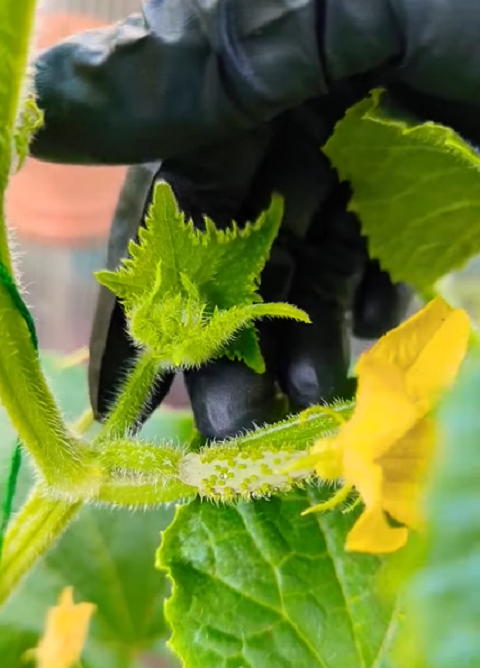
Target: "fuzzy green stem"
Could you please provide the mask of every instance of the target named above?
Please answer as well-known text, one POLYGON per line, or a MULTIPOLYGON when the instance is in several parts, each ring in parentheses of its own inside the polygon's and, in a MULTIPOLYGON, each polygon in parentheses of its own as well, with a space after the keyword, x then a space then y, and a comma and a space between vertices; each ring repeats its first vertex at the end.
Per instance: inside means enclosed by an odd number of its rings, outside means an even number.
MULTIPOLYGON (((316 407, 282 422, 235 439, 211 445, 198 453, 187 453, 168 444, 147 444, 121 439, 102 442, 102 449, 98 456, 97 465, 104 473, 103 482, 93 497, 87 490, 82 498, 86 501, 103 503, 114 506, 144 507, 187 500, 201 494, 213 499, 228 500, 267 495, 293 484, 299 484, 313 474, 312 470, 296 471, 297 478, 284 473, 285 466, 304 452, 307 444, 324 435, 351 414, 353 403, 330 408, 316 407), (224 468, 227 476, 225 488, 219 483, 224 468), (228 477, 232 472, 234 479, 228 477)), ((70 503, 66 496, 60 499, 50 496, 57 490, 38 487, 13 522, 5 538, 3 561, 0 573, 0 603, 4 602, 23 577, 54 543, 81 508, 81 502, 70 503)))
POLYGON ((180 463, 185 453, 165 441, 158 444, 119 439, 103 443, 103 449, 99 461, 102 470, 108 471, 110 477, 120 471, 128 475, 156 475, 158 479, 178 475, 180 463))
POLYGON ((41 488, 37 487, 13 521, 5 537, 2 562, 0 572, 0 605, 5 602, 18 585, 23 577, 28 573, 38 560, 57 540, 81 508, 81 503, 72 504, 64 501, 52 500, 45 497, 41 488))
POLYGON ((134 507, 152 506, 190 498, 198 494, 216 500, 222 499, 230 501, 241 498, 254 498, 286 490, 296 485, 300 485, 314 474, 313 468, 307 466, 293 470, 292 466, 302 457, 308 444, 329 432, 350 416, 354 404, 344 404, 332 407, 314 407, 301 414, 238 438, 216 443, 202 449, 197 453, 181 451, 167 443, 152 444, 135 442, 124 439, 104 441, 99 461, 102 469, 107 472, 108 478, 102 485, 95 500, 111 505, 119 504, 134 507))
POLYGON ((142 508, 153 507, 194 498, 197 494, 198 489, 184 483, 177 478, 164 478, 160 481, 154 477, 131 476, 133 477, 120 477, 103 485, 98 494, 96 501, 114 507, 125 506, 131 508, 142 508))
POLYGON ((4 194, 8 181, 12 156, 13 139, 24 79, 27 67, 31 37, 35 20, 36 0, 1 0, 0 5, 0 43, 2 47, 2 55, 0 61, 0 194, 0 260, 11 272, 11 260, 8 246, 7 231, 5 223, 4 194))
POLYGON ((106 443, 100 459, 102 469, 108 472, 109 480, 102 485, 96 500, 107 504, 143 507, 179 501, 196 495, 197 490, 181 481, 178 475, 181 461, 184 453, 166 443, 161 445, 141 444, 126 440, 106 443))
POLYGON ((0 283, 0 320, 2 328, 2 354, 0 358, 0 397, 22 441, 47 483, 53 487, 69 490, 74 494, 77 487, 91 487, 92 478, 98 477, 98 471, 89 471, 91 459, 87 450, 68 430, 45 379, 25 321, 14 305, 10 294, 4 285, 0 283))
POLYGON ((140 357, 120 393, 116 404, 95 442, 100 442, 107 440, 123 438, 137 424, 139 417, 149 397, 155 382, 161 371, 161 366, 155 357, 151 352, 145 351, 140 357))

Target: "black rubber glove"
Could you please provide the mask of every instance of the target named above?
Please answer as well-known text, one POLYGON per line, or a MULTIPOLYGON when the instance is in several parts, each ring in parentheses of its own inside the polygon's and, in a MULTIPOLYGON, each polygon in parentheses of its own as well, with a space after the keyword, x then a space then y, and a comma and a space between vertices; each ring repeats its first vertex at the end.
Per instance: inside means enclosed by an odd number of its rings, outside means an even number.
POLYGON ((308 100, 330 92, 333 84, 365 73, 371 85, 400 86, 405 99, 426 117, 437 116, 477 142, 480 134, 477 120, 480 104, 480 3, 475 0, 245 0, 145 0, 142 12, 113 27, 96 30, 70 39, 44 52, 37 61, 36 84, 39 105, 45 112, 45 127, 37 136, 31 150, 38 157, 63 163, 132 164, 163 159, 234 136, 308 100), (414 96, 415 91, 429 97, 414 96))
MULTIPOLYGON (((258 325, 268 372, 260 376, 238 362, 221 359, 184 374, 198 428, 205 437, 225 437, 273 418, 275 392, 279 387, 287 395, 292 411, 352 393, 352 383, 346 379, 350 361, 348 315, 353 307, 353 329, 362 336, 376 338, 400 321, 408 303, 408 293, 404 286, 394 286, 376 264, 368 261, 365 241, 360 235, 358 221, 346 209, 350 193, 346 184, 340 184, 318 147, 330 134, 333 124, 349 100, 359 94, 353 87, 345 87, 341 94, 331 95, 328 115, 324 115, 325 104, 309 103, 256 130, 245 133, 235 141, 164 162, 155 176, 171 184, 182 209, 201 227, 203 213, 208 214, 222 228, 233 219, 243 222, 254 219, 268 204, 273 191, 281 192, 285 199, 285 211, 281 231, 262 277, 261 292, 266 300, 285 300, 304 308, 312 318, 311 326, 295 322, 269 321, 258 325)), ((112 294, 102 288, 91 341, 90 380, 91 399, 98 418, 106 414, 136 353, 127 335, 123 310, 112 294)), ((137 167, 130 171, 114 222, 109 252, 109 267, 114 268, 126 251, 128 240, 135 232, 133 221, 140 221, 151 198, 152 167, 137 167)), ((169 390, 173 375, 158 380, 152 399, 142 419, 158 406, 169 390)))
MULTIPOLYGON (((197 217, 204 210, 220 224, 229 218, 248 219, 264 206, 273 187, 286 193, 289 204, 281 236, 264 277, 263 288, 284 286, 291 300, 308 309, 315 323, 309 327, 290 323, 272 333, 262 328, 269 371, 257 377, 241 366, 222 361, 186 378, 197 420, 205 435, 225 435, 268 417, 274 381, 278 380, 298 407, 340 391, 347 358, 343 343, 345 309, 353 298, 355 330, 367 336, 378 334, 397 322, 404 302, 402 289, 394 286, 367 258, 354 219, 344 211, 347 194, 327 178, 308 190, 298 188, 297 172, 282 167, 293 158, 287 150, 279 162, 283 140, 281 122, 307 128, 310 124, 307 101, 318 97, 316 118, 338 118, 348 105, 342 99, 330 109, 337 83, 357 78, 362 96, 373 85, 386 85, 395 96, 419 115, 449 123, 469 138, 478 141, 478 116, 480 69, 480 4, 467 0, 316 0, 265 0, 254 4, 248 0, 151 0, 144 3, 144 13, 112 28, 76 37, 44 53, 37 62, 36 84, 39 106, 45 110, 46 124, 31 147, 35 156, 53 161, 94 164, 136 163, 166 159, 160 174, 172 183, 182 207, 197 217), (259 128, 251 154, 244 130, 259 128), (312 207, 308 199, 321 183, 323 194, 312 207), (238 163, 238 172, 225 184, 225 175, 238 163), (283 119, 264 124, 286 110, 291 110, 283 119), (274 136, 255 146, 263 132, 274 136), (233 138, 227 158, 226 138, 233 138), (208 150, 191 153, 202 145, 208 150), (287 341, 288 349, 278 350, 287 341)), ((97 365, 92 357, 93 392, 92 402, 102 413, 118 385, 119 369, 132 351, 122 329, 122 313, 118 306, 104 312, 105 347, 97 342, 97 365)), ((157 389, 157 401, 166 393, 168 378, 157 389)), ((329 133, 314 137, 318 147, 329 133)))

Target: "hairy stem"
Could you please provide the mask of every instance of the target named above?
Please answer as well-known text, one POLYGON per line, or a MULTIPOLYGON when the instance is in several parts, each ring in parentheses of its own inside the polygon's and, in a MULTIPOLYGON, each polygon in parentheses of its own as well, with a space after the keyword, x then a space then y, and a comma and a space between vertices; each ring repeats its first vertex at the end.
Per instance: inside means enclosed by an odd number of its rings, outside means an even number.
POLYGON ((82 506, 79 502, 72 504, 64 501, 52 500, 45 497, 41 488, 37 487, 13 521, 5 537, 0 575, 0 604, 4 603, 19 584, 21 580, 32 568, 38 560, 55 543, 82 506))
POLYGON ((137 425, 139 417, 152 391, 155 382, 158 378, 162 367, 151 352, 145 351, 135 365, 119 395, 118 400, 96 440, 99 443, 107 440, 122 438, 137 425))
POLYGON ((8 245, 4 206, 4 194, 8 181, 12 159, 13 139, 27 66, 31 37, 33 30, 37 0, 1 0, 0 5, 0 42, 1 46, 0 71, 1 90, 0 95, 0 248, 0 261, 11 272, 11 260, 8 245))
POLYGON ((111 506, 126 506, 132 508, 147 508, 175 502, 179 502, 193 498, 197 495, 197 489, 184 483, 177 478, 164 478, 136 476, 126 477, 119 477, 104 484, 99 491, 96 501, 111 506))
POLYGON ((77 487, 90 489, 99 475, 91 466, 91 456, 88 450, 69 432, 43 374, 25 322, 12 300, 11 294, 4 285, 0 283, 0 319, 2 327, 2 354, 0 358, 0 397, 23 443, 43 477, 49 485, 75 493, 77 487))
POLYGON ((154 444, 122 439, 107 442, 103 443, 104 448, 100 457, 100 464, 103 470, 108 471, 110 477, 120 470, 127 475, 155 475, 158 479, 178 475, 180 463, 184 454, 180 449, 173 447, 168 443, 154 444))
POLYGON ((123 439, 104 444, 104 449, 100 458, 100 463, 104 471, 108 472, 108 480, 102 486, 97 497, 98 501, 109 504, 143 507, 176 501, 197 495, 197 490, 181 481, 178 474, 183 454, 181 450, 173 448, 167 443, 161 445, 141 444, 123 439))
POLYGON ((2 356, 0 362, 0 394, 11 420, 44 479, 51 485, 70 490, 74 493, 77 485, 84 487, 89 465, 85 452, 68 432, 42 373, 28 328, 21 313, 23 305, 12 276, 12 265, 8 245, 4 206, 4 197, 14 157, 14 147, 18 139, 17 133, 27 132, 22 138, 25 150, 28 142, 27 128, 21 129, 25 104, 26 79, 31 37, 35 21, 36 0, 1 0, 0 5, 0 259, 0 320, 2 331, 2 356))
POLYGON ((104 441, 99 462, 109 478, 102 485, 96 499, 104 503, 143 507, 187 499, 199 494, 210 499, 232 501, 242 498, 255 498, 290 489, 293 485, 300 485, 315 474, 313 469, 306 465, 299 468, 294 466, 311 442, 324 436, 351 415, 353 404, 340 404, 334 407, 314 407, 299 415, 240 437, 213 444, 196 453, 183 451, 166 443, 155 444, 141 443, 124 439, 104 441))
MULTIPOLYGON (((87 502, 98 502, 113 506, 145 507, 187 500, 199 495, 215 500, 234 501, 243 498, 256 498, 285 490, 312 477, 314 471, 308 467, 292 470, 292 466, 313 441, 324 436, 350 415, 354 404, 345 404, 332 407, 315 407, 299 415, 240 437, 211 445, 196 453, 186 452, 167 443, 156 444, 131 441, 127 439, 103 440, 101 452, 97 452, 96 466, 103 471, 102 481, 94 496, 86 490, 82 499, 87 502)), ((24 575, 53 544, 82 506, 81 501, 69 502, 66 492, 60 499, 51 497, 57 489, 37 487, 12 524, 5 538, 3 562, 0 572, 0 603, 4 602, 24 575)))

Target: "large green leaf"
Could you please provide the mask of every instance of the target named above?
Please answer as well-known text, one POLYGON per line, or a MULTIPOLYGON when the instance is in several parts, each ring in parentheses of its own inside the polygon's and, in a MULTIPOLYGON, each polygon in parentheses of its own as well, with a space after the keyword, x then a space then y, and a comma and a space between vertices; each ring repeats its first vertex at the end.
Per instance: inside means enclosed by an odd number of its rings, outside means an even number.
POLYGON ((424 289, 480 252, 480 155, 451 129, 429 122, 423 124, 392 108, 380 91, 374 91, 371 96, 352 107, 338 124, 324 151, 337 169, 342 180, 350 181, 354 190, 350 208, 359 215, 363 230, 368 237, 371 256, 378 259, 396 281, 405 281, 420 289, 424 289))
POLYGON ((345 537, 356 516, 355 512, 344 514, 337 512, 302 517, 301 513, 308 503, 317 502, 321 495, 310 490, 255 503, 241 503, 235 507, 220 507, 197 501, 178 509, 175 521, 163 535, 157 563, 168 571, 174 585, 173 596, 167 603, 166 616, 174 632, 170 643, 188 668, 378 668, 393 636, 396 618, 389 606, 376 596, 377 576, 382 561, 371 556, 347 554, 344 549, 345 537))
POLYGON ((480 358, 472 356, 464 366, 455 389, 447 399, 439 412, 440 449, 436 469, 428 499, 429 528, 422 566, 412 578, 409 605, 410 626, 412 630, 414 655, 408 658, 410 668, 477 668, 480 664, 480 417, 479 407, 480 387, 480 358))
MULTIPOLYGON (((167 586, 165 577, 155 569, 154 563, 159 534, 171 521, 172 510, 163 509, 135 513, 125 510, 112 510, 85 507, 75 522, 2 610, 0 617, 0 665, 4 668, 21 668, 20 658, 26 648, 35 645, 44 623, 46 608, 55 603, 62 588, 68 585, 74 585, 76 599, 94 602, 99 607, 93 619, 85 656, 86 665, 105 668, 127 668, 137 655, 155 645, 166 633, 163 615, 163 602, 167 586)), ((68 418, 72 420, 80 414, 87 404, 85 370, 79 367, 60 372, 56 359, 45 358, 43 365, 68 418)), ((147 430, 159 437, 174 438, 179 434, 189 435, 192 425, 190 414, 164 410, 151 420, 147 430)), ((0 492, 5 482, 9 455, 14 445, 14 434, 3 412, 1 418, 2 435, 1 467, 3 471, 0 492)), ((23 466, 18 501, 20 502, 30 484, 28 467, 23 466)))

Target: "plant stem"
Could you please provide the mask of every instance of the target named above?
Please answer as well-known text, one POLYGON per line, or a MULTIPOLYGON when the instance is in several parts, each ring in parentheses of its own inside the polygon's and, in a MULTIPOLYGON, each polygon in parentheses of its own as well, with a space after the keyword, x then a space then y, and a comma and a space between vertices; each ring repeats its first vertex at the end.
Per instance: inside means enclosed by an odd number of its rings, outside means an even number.
POLYGON ((7 231, 5 223, 4 202, 4 194, 8 181, 12 157, 12 150, 13 138, 29 55, 30 41, 35 20, 36 0, 1 0, 0 5, 0 43, 2 47, 2 57, 0 61, 0 80, 2 85, 0 95, 0 261, 11 271, 11 260, 8 246, 7 231))
MULTIPOLYGON (((262 476, 272 475, 263 470, 259 455, 269 449, 274 459, 288 446, 287 457, 306 451, 304 445, 337 425, 339 417, 346 418, 352 412, 352 403, 332 408, 315 407, 286 421, 241 437, 206 447, 201 453, 187 453, 166 443, 158 444, 136 442, 125 439, 103 440, 97 463, 104 473, 103 482, 93 497, 85 491, 84 501, 104 503, 113 506, 145 507, 191 499, 199 494, 199 485, 186 484, 179 476, 194 473, 193 469, 202 468, 213 475, 217 468, 225 466, 238 476, 247 466, 258 467, 256 494, 263 493, 262 476), (237 470, 237 459, 241 462, 237 470)), ((5 538, 2 568, 0 572, 0 603, 5 601, 24 575, 55 541, 81 508, 82 503, 43 496, 57 490, 37 487, 12 524, 5 538)), ((134 385, 138 401, 147 387, 148 393, 157 368, 148 358, 143 360, 143 373, 137 375, 134 385)), ((116 418, 116 425, 125 424, 132 416, 126 405, 116 418)), ((229 500, 240 499, 245 493, 234 493, 229 500)), ((219 499, 222 495, 218 488, 212 496, 219 499)), ((134 405, 134 416, 144 401, 134 405)), ((205 486, 200 475, 199 481, 205 486)))
POLYGON ((156 475, 159 480, 163 477, 170 477, 178 475, 180 463, 185 453, 165 442, 159 444, 135 441, 126 439, 107 441, 103 444, 104 448, 99 461, 101 468, 111 474, 116 471, 122 471, 127 474, 156 475))
POLYGON ((200 494, 215 499, 233 500, 255 495, 267 495, 297 484, 312 476, 314 472, 308 465, 296 470, 290 468, 305 452, 306 444, 323 436, 349 417, 353 409, 352 403, 330 407, 316 406, 286 420, 237 438, 215 443, 204 448, 199 453, 187 453, 166 443, 152 444, 124 439, 103 440, 99 464, 108 476, 94 499, 104 503, 142 507, 182 500, 200 494), (224 482, 219 474, 220 470, 227 476, 224 482))
POLYGON ((100 464, 103 470, 108 472, 109 478, 101 487, 96 500, 104 503, 143 507, 178 501, 196 495, 197 489, 182 482, 179 477, 180 463, 184 455, 182 451, 166 444, 162 445, 141 444, 126 440, 104 443, 104 449, 100 458, 100 464))
POLYGON ((25 322, 13 303, 11 296, 3 284, 0 284, 0 321, 2 329, 2 354, 0 358, 0 396, 8 412, 10 418, 22 441, 45 480, 53 489, 66 490, 74 494, 80 486, 83 496, 86 487, 91 489, 100 473, 93 469, 91 455, 79 440, 75 439, 66 426, 43 374, 25 322))
POLYGON ((95 442, 101 443, 106 439, 115 439, 122 438, 137 426, 139 418, 161 370, 161 365, 150 351, 146 351, 140 357, 119 394, 117 402, 95 442))
POLYGON ((138 476, 119 478, 104 484, 99 491, 96 501, 112 506, 126 506, 130 508, 141 508, 152 507, 190 499, 196 497, 198 490, 194 487, 186 484, 175 478, 164 478, 160 481, 156 478, 138 476))
POLYGON ((57 540, 80 509, 83 504, 48 499, 44 496, 41 488, 37 487, 13 521, 5 537, 0 575, 0 604, 4 603, 19 584, 24 575, 26 575, 38 560, 57 540))

